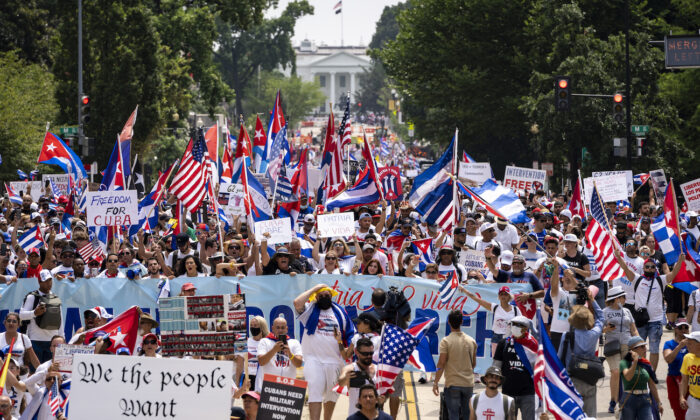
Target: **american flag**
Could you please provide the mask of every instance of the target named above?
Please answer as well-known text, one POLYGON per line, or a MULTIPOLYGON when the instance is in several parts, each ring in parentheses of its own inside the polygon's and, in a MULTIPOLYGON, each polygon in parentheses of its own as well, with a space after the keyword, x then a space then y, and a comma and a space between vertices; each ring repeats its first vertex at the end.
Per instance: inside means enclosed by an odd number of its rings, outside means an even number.
POLYGON ((198 209, 206 193, 206 183, 209 177, 208 152, 204 137, 203 131, 200 127, 195 139, 191 139, 183 157, 179 168, 173 179, 170 190, 185 206, 191 213, 198 209))
POLYGON ((613 253, 614 249, 620 249, 616 239, 611 235, 609 225, 605 213, 605 209, 594 185, 594 187, 591 199, 590 210, 593 217, 585 233, 586 242, 587 246, 592 252, 602 279, 608 281, 625 276, 624 272, 618 263, 613 253))
POLYGON ((338 129, 338 137, 341 139, 340 144, 341 149, 347 145, 351 143, 351 134, 352 134, 350 118, 350 97, 348 94, 346 102, 346 105, 343 117, 338 129))
POLYGON ((286 124, 276 136, 270 152, 271 161, 270 162, 267 169, 267 176, 274 182, 279 174, 281 167, 290 162, 289 153, 289 146, 286 133, 287 133, 287 126, 286 124))
POLYGON ((435 320, 435 317, 424 322, 411 327, 405 331, 400 328, 390 324, 385 325, 382 334, 380 348, 380 362, 377 368, 375 376, 375 383, 379 394, 384 395, 392 392, 392 386, 397 377, 402 371, 409 358, 427 331, 435 320))
POLYGON ((289 199, 292 195, 293 188, 291 182, 286 173, 286 169, 283 164, 277 177, 277 194, 283 199, 289 199))
POLYGON ((459 283, 458 273, 454 270, 452 272, 447 274, 446 278, 440 287, 439 292, 440 300, 443 305, 448 305, 451 300, 455 294, 457 290, 459 283))
POLYGON ((103 256, 103 250, 97 238, 95 238, 82 247, 78 249, 78 253, 85 262, 86 263, 90 261, 91 259, 101 257, 103 256))
POLYGON ((332 198, 341 193, 346 188, 346 182, 343 170, 343 165, 342 148, 339 139, 334 139, 331 154, 331 160, 324 186, 327 190, 325 195, 327 200, 332 198))
POLYGON ((51 387, 49 391, 49 395, 48 404, 51 411, 52 416, 57 417, 58 413, 62 411, 61 396, 59 392, 58 385, 58 380, 55 378, 51 387))

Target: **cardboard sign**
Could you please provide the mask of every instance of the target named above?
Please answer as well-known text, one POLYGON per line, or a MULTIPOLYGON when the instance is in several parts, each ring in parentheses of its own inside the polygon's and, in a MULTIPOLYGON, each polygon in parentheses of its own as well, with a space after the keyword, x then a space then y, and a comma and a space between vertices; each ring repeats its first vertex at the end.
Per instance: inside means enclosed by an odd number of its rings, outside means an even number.
POLYGON ((61 191, 61 195, 68 195, 70 187, 70 175, 66 174, 43 174, 42 177, 42 184, 46 185, 45 184, 47 180, 51 180, 57 189, 61 191))
POLYGON ((256 236, 260 241, 266 238, 262 235, 269 232, 270 236, 267 240, 267 244, 270 245, 288 243, 292 241, 291 220, 288 216, 284 218, 272 219, 270 220, 255 222, 254 229, 256 236))
POLYGON ((382 186, 384 193, 384 198, 388 201, 393 201, 401 199, 402 195, 401 175, 399 167, 393 166, 389 167, 377 168, 379 181, 382 186))
POLYGON ((469 249, 471 250, 460 250, 458 253, 458 260, 460 264, 464 265, 467 270, 477 270, 481 271, 484 269, 486 262, 485 256, 483 252, 469 249))
POLYGON ((302 414, 304 403, 307 382, 302 380, 268 374, 264 374, 262 389, 257 419, 262 420, 271 420, 275 419, 284 420, 298 420, 302 418, 302 414))
POLYGON ((41 181, 14 181, 9 183, 10 187, 19 195, 21 191, 24 194, 27 190, 28 185, 31 184, 31 196, 34 202, 38 202, 38 201, 42 194, 43 185, 41 181))
POLYGON ((155 418, 180 420, 202 418, 217 420, 229 420, 230 414, 233 363, 229 361, 187 360, 172 358, 118 357, 111 355, 96 355, 76 354, 74 361, 70 398, 70 417, 76 419, 91 419, 98 413, 101 420, 122 420, 126 418, 155 418))
POLYGON ((700 211, 700 178, 694 180, 680 185, 682 192, 688 207, 688 210, 693 211, 700 211))
POLYGON ((345 237, 352 236, 355 232, 355 222, 352 212, 348 212, 344 213, 333 213, 318 215, 317 220, 317 230, 319 238, 340 237, 345 237))
POLYGON ((655 193, 658 200, 662 200, 665 195, 666 188, 668 184, 665 173, 663 169, 658 169, 649 172, 651 182, 655 193))
POLYGON ((593 191, 594 181, 598 192, 603 200, 606 202, 615 202, 619 200, 628 200, 628 191, 626 178, 623 173, 616 175, 611 175, 601 176, 594 178, 584 178, 585 202, 590 204, 591 196, 593 191))
POLYGON ((125 190, 121 191, 106 191, 88 192, 86 201, 87 205, 87 226, 129 226, 138 222, 138 205, 137 192, 134 190, 125 190))
POLYGON ((60 372, 71 373, 73 366, 74 355, 79 354, 94 354, 95 350, 94 346, 84 345, 79 345, 61 344, 56 347, 53 358, 53 362, 58 364, 59 370, 60 372))
POLYGON ((471 181, 479 185, 481 185, 487 180, 491 178, 492 174, 490 163, 486 162, 482 163, 471 163, 459 162, 459 167, 458 178, 466 180, 471 181))
POLYGON ((592 177, 595 178, 603 176, 614 175, 620 175, 624 174, 626 178, 627 185, 628 191, 628 197, 631 197, 634 191, 633 173, 630 169, 625 171, 602 171, 592 172, 592 177))
POLYGON ((515 191, 524 190, 531 192, 542 189, 544 188, 546 181, 546 171, 534 169, 517 167, 511 166, 507 166, 504 175, 503 186, 508 187, 515 191))
POLYGON ((224 355, 234 353, 241 354, 247 352, 247 335, 245 294, 226 294, 220 295, 162 298, 159 302, 159 308, 162 352, 163 356, 206 355, 224 355))

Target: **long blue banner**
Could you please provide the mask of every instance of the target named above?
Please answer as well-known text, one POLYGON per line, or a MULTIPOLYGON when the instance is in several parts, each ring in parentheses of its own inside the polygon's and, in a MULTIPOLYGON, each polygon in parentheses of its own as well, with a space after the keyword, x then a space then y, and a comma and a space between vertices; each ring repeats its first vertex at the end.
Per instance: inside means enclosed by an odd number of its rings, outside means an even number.
MULTIPOLYGON (((388 290, 392 285, 403 291, 411 307, 413 319, 420 317, 437 317, 440 323, 435 323, 427 335, 432 353, 437 356, 439 342, 450 330, 446 322, 449 311, 457 309, 464 313, 463 331, 477 340, 477 373, 483 373, 491 365, 490 342, 492 335, 492 313, 486 310, 463 294, 457 293, 448 305, 443 305, 439 298, 439 282, 419 278, 330 275, 298 275, 294 277, 286 275, 275 275, 238 278, 230 277, 179 278, 171 280, 172 296, 177 295, 183 283, 192 281, 197 288, 197 295, 210 295, 234 293, 238 283, 246 296, 247 318, 261 314, 268 321, 282 315, 288 320, 289 336, 299 338, 301 327, 295 320, 293 301, 299 294, 319 283, 324 283, 338 291, 336 302, 345 307, 351 318, 370 308, 373 288, 388 290)), ((82 311, 95 306, 104 306, 110 313, 118 314, 136 304, 159 319, 157 300, 159 291, 156 280, 139 280, 93 278, 89 279, 78 279, 73 283, 66 281, 54 281, 53 292, 63 301, 64 321, 63 331, 68 339, 82 326, 82 311)), ((26 295, 38 287, 37 279, 22 279, 10 285, 0 285, 0 319, 4 319, 8 311, 18 311, 26 295)), ((466 288, 489 302, 498 303, 497 291, 501 284, 468 285, 466 288)), ((512 293, 531 292, 530 286, 526 284, 509 284, 512 293)), ((4 325, 0 323, 0 332, 4 331, 4 325)))

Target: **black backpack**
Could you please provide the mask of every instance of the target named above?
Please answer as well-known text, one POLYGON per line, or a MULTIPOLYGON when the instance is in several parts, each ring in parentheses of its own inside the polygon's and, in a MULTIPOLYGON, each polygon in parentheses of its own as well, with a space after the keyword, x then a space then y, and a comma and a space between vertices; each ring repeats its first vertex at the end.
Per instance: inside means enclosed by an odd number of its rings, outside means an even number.
MULTIPOLYGON (((27 294, 24 299, 25 302, 29 295, 34 295, 33 311, 40 303, 44 303, 46 307, 46 312, 40 316, 35 318, 35 322, 39 328, 50 330, 55 330, 60 328, 62 320, 61 309, 61 305, 62 303, 59 297, 50 292, 42 296, 37 290, 27 294)), ((27 328, 31 320, 25 320, 20 324, 19 332, 26 334, 27 328)))

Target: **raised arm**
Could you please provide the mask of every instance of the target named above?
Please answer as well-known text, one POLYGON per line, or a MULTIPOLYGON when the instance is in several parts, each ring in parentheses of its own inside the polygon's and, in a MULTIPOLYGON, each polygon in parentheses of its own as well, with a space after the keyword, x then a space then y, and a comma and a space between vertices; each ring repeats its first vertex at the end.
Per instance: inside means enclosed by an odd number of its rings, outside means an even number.
POLYGON ((684 261, 685 261, 685 254, 681 253, 676 262, 672 271, 668 274, 666 278, 667 284, 672 284, 674 279, 678 274, 679 273, 684 261))
POLYGON ((295 310, 300 314, 304 312, 305 304, 309 299, 312 294, 323 288, 328 286, 324 284, 319 284, 308 290, 303 292, 295 298, 293 302, 295 310))
POLYGON ((631 283, 635 280, 636 275, 628 266, 624 260, 621 255, 621 251, 620 250, 616 248, 613 252, 616 259, 618 263, 625 273, 626 276, 631 283))

